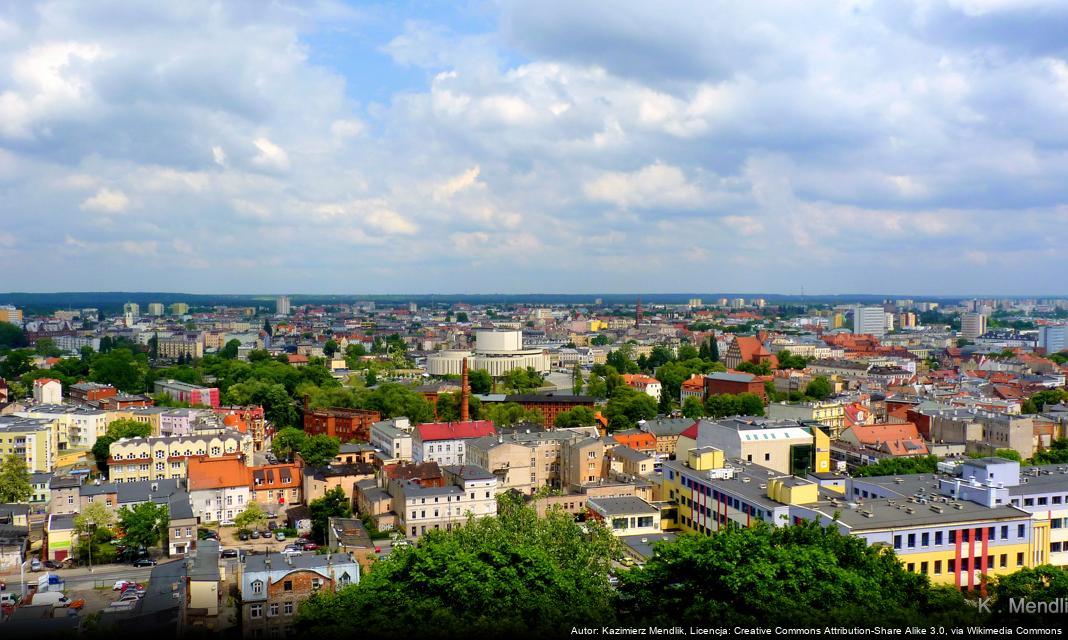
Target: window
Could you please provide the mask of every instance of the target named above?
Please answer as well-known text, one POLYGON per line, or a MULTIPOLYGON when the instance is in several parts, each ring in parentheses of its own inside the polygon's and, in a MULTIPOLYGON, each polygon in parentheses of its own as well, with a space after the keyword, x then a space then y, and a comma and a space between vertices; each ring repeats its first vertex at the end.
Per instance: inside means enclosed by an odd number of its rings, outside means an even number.
POLYGON ((293 587, 293 585, 292 581, 288 580, 283 583, 283 587, 284 591, 292 591, 293 587))
POLYGON ((163 459, 165 456, 165 451, 161 450, 158 450, 154 452, 156 460, 157 459, 163 459))
POLYGON ((950 544, 954 544, 956 543, 957 535, 957 531, 955 530, 950 530, 948 533, 948 540, 950 544))
POLYGON ((942 571, 942 562, 941 560, 938 560, 934 561, 934 574, 937 575, 941 575, 942 571))
POLYGON ((1025 498, 1024 501, 1024 506, 1033 506, 1034 504, 1034 499, 1032 498, 1025 498))
POLYGON ((947 571, 950 573, 954 573, 956 570, 956 564, 955 559, 949 559, 947 562, 947 571))
POLYGON ((914 572, 915 570, 915 564, 913 563, 907 563, 907 571, 910 572, 914 572))
POLYGON ((894 548, 896 549, 900 549, 901 547, 902 538, 901 535, 895 535, 894 538, 894 548))
POLYGON ((1007 554, 1001 554, 1000 557, 1000 561, 999 566, 1002 568, 1007 568, 1008 564, 1007 559, 1007 554))
POLYGON ((277 616, 279 612, 279 608, 278 603, 270 603, 269 608, 269 615, 273 617, 273 616, 277 616))
POLYGON ((257 619, 262 617, 263 610, 263 606, 260 604, 255 604, 250 606, 249 614, 250 618, 257 619))
POLYGON ((257 580, 252 582, 251 586, 253 594, 262 594, 264 584, 261 580, 257 580))
POLYGON ((921 562, 920 567, 920 572, 924 574, 928 574, 929 563, 925 561, 926 562, 921 562))
POLYGON ((294 610, 293 606, 293 602, 288 601, 283 604, 283 611, 285 615, 292 615, 294 610))
POLYGON ((1047 505, 1048 501, 1046 497, 1039 497, 1037 501, 1038 506, 1043 506, 1047 505))
POLYGON ((1026 525, 1024 524, 1019 524, 1017 530, 1017 538, 1021 538, 1025 537, 1025 529, 1026 525))
POLYGON ((936 531, 935 534, 935 545, 942 545, 943 541, 943 532, 941 531, 936 531))
POLYGON ((764 460, 766 461, 770 461, 771 457, 771 454, 769 453, 765 453, 764 456, 764 460))
POLYGON ((1022 567, 1024 564, 1024 554, 1025 553, 1021 552, 1017 553, 1016 564, 1017 567, 1022 567))
POLYGON ((913 532, 907 535, 907 546, 910 548, 915 548, 916 536, 913 532))
POLYGON ((1005 525, 1001 527, 1001 539, 1004 539, 1002 540, 1008 539, 1009 535, 1009 530, 1008 525, 1005 525))

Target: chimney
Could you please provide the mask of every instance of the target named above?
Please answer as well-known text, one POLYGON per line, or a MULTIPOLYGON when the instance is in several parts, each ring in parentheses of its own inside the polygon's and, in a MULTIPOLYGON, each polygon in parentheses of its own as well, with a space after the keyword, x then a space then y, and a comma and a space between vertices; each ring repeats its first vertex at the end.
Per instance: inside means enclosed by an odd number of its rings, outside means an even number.
POLYGON ((461 404, 460 411, 460 421, 465 423, 469 421, 469 396, 470 390, 468 384, 468 365, 467 358, 464 358, 462 364, 461 396, 460 400, 461 404))

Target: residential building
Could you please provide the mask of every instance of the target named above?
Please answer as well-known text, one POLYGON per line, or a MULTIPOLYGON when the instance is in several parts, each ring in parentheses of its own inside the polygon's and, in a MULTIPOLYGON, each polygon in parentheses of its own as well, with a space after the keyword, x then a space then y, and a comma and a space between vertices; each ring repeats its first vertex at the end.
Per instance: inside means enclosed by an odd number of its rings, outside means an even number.
POLYGON ((290 315, 291 309, 291 304, 289 296, 278 296, 276 299, 276 315, 282 316, 286 316, 290 315))
POLYGON ((987 332, 987 316, 981 313, 963 313, 961 316, 961 337, 970 340, 974 340, 987 332))
POLYGON ((608 476, 605 458, 606 448, 604 441, 598 437, 572 438, 561 443, 560 481, 561 487, 568 490, 598 483, 608 476))
POLYGON ((164 315, 164 305, 158 302, 154 302, 147 305, 147 311, 149 316, 159 317, 164 315))
POLYGON ((169 307, 170 314, 174 316, 183 316, 189 314, 189 306, 187 303, 177 302, 176 303, 172 303, 169 307))
POLYGON ((1059 325, 1047 325, 1038 328, 1038 347, 1042 349, 1044 353, 1051 354, 1068 350, 1068 324, 1063 324, 1059 325))
POLYGON ((655 471, 654 456, 648 452, 639 451, 628 446, 620 445, 608 450, 607 454, 609 469, 614 473, 626 479, 631 479, 649 476, 655 471))
POLYGON ((84 476, 58 475, 53 475, 49 485, 50 500, 49 505, 49 512, 58 515, 77 513, 81 509, 80 494, 80 489, 84 480, 84 476))
POLYGON ((284 463, 260 466, 248 467, 248 482, 251 492, 250 496, 251 500, 260 504, 271 514, 290 506, 302 503, 303 475, 303 466, 298 463, 284 463))
POLYGON ((245 637, 286 637, 292 634, 298 605, 319 591, 336 591, 348 585, 358 583, 361 575, 359 564, 344 553, 292 555, 271 553, 263 555, 248 555, 239 575, 241 628, 245 637))
POLYGON ((50 503, 51 495, 50 486, 53 475, 52 473, 41 473, 39 472, 30 474, 31 494, 29 502, 31 506, 46 506, 50 503))
POLYGON ((230 522, 247 507, 251 501, 249 479, 249 472, 240 455, 225 455, 217 457, 197 456, 188 459, 188 482, 189 494, 193 515, 203 522, 230 522))
POLYGON ((6 322, 21 327, 23 324, 23 311, 11 305, 0 305, 0 322, 6 322))
POLYGON ((13 504, 0 504, 0 574, 18 573, 20 565, 24 560, 29 549, 29 507, 25 505, 13 504))
POLYGON ((588 513, 591 519, 603 522, 615 536, 659 534, 661 530, 661 516, 659 508, 637 497, 629 496, 627 497, 598 497, 590 498, 587 502, 588 513))
POLYGON ((304 431, 310 435, 324 434, 337 438, 343 442, 358 441, 367 443, 370 439, 371 426, 382 419, 378 411, 361 409, 335 408, 311 409, 308 405, 306 398, 304 413, 304 431))
POLYGON ((544 417, 544 425, 550 428, 554 427, 556 418, 559 414, 580 406, 593 409, 596 403, 596 399, 590 396, 572 395, 551 392, 547 393, 513 394, 504 396, 503 402, 520 404, 527 411, 538 410, 544 417))
POLYGON ((178 479, 187 477, 187 461, 192 458, 204 456, 216 458, 239 453, 246 460, 252 460, 252 445, 251 436, 230 430, 221 430, 210 434, 176 437, 125 438, 111 444, 108 462, 108 476, 114 482, 144 481, 158 479, 178 479))
POLYGON ((650 396, 656 399, 659 404, 661 398, 662 388, 660 381, 653 377, 642 374, 622 374, 623 381, 626 385, 650 396))
POLYGON ((758 396, 766 401, 766 395, 765 378, 742 372, 717 372, 705 376, 704 381, 705 398, 716 395, 750 393, 758 396))
POLYGON ((384 461, 412 461, 412 434, 413 428, 407 417, 399 417, 393 419, 375 422, 371 428, 370 441, 371 445, 380 452, 384 461))
POLYGON ((157 340, 157 347, 159 358, 175 360, 180 358, 195 359, 203 358, 204 354, 204 345, 202 340, 197 335, 177 335, 166 337, 159 337, 157 340))
POLYGON ((249 433, 252 437, 254 450, 261 451, 267 446, 268 428, 263 407, 255 405, 247 406, 222 406, 213 408, 213 414, 222 417, 224 425, 230 426, 244 433, 249 433))
POLYGON ((192 499, 186 491, 182 490, 171 494, 168 501, 168 522, 167 549, 169 557, 181 557, 198 550, 198 527, 199 521, 192 509, 192 499))
POLYGON ((27 418, 43 419, 51 422, 58 431, 58 442, 61 449, 73 448, 82 449, 90 449, 96 442, 97 438, 105 434, 107 426, 113 419, 107 412, 93 408, 59 404, 45 404, 41 405, 32 405, 24 411, 16 412, 15 415, 27 418))
POLYGON ((133 302, 126 302, 123 307, 123 311, 124 315, 132 316, 132 317, 136 318, 140 316, 140 304, 133 302))
POLYGON ((734 417, 717 420, 701 419, 681 434, 676 450, 676 459, 685 459, 691 449, 702 449, 713 447, 723 452, 726 457, 766 467, 783 474, 803 474, 809 472, 826 472, 830 470, 830 445, 829 438, 818 425, 804 424, 791 420, 777 420, 753 417, 734 417))
POLYGON ((84 381, 73 384, 69 387, 67 391, 70 398, 74 401, 83 404, 94 404, 106 398, 114 396, 118 394, 118 390, 112 385, 84 381))
POLYGON ((922 456, 929 455, 929 450, 915 424, 906 423, 888 423, 865 425, 854 425, 841 432, 841 443, 849 445, 853 447, 876 451, 887 456, 902 457, 922 456))
POLYGON ((330 465, 322 467, 304 467, 302 474, 302 499, 306 504, 322 497, 327 491, 340 487, 350 499, 353 497, 354 487, 357 482, 375 477, 375 467, 365 462, 359 462, 354 464, 336 465, 330 465))
POLYGON ((853 310, 854 315, 853 332, 854 335, 870 335, 880 339, 884 337, 886 325, 886 317, 884 309, 878 306, 855 306, 853 310))
POLYGON ((463 464, 465 460, 465 445, 468 441, 482 437, 496 435, 492 421, 477 421, 438 423, 425 423, 416 426, 413 433, 412 458, 415 462, 433 461, 441 465, 450 465, 463 464))
MULTIPOLYGON (((393 499, 393 510, 397 515, 397 528, 413 539, 417 539, 428 531, 437 529, 448 530, 465 523, 469 516, 483 517, 496 515, 495 488, 489 487, 473 492, 466 491, 466 487, 451 483, 443 486, 422 486, 410 481, 395 481, 390 483, 387 489, 393 499)), ((487 483, 496 477, 486 473, 483 479, 487 483)))
POLYGON ((34 381, 32 394, 34 402, 38 404, 58 404, 62 403, 62 384, 59 380, 48 378, 39 378, 34 381))
POLYGON ((219 407, 219 389, 214 387, 205 387, 172 380, 159 380, 154 383, 154 392, 164 394, 180 402, 185 402, 195 406, 203 406, 215 408, 219 407))
POLYGON ((9 415, 0 415, 0 459, 6 459, 9 455, 14 454, 25 460, 27 468, 31 473, 41 472, 48 473, 53 471, 59 448, 59 429, 54 420, 22 417, 9 415))
POLYGON ((832 440, 837 439, 845 426, 845 403, 836 400, 799 403, 771 403, 766 410, 766 415, 770 418, 817 422, 826 427, 826 431, 832 440))
POLYGON ((214 628, 221 609, 221 601, 224 595, 221 586, 223 576, 220 570, 220 548, 218 540, 205 540, 198 544, 195 556, 188 566, 187 574, 188 588, 187 618, 191 618, 190 623, 206 630, 214 628))
POLYGON ((656 438, 656 453, 670 456, 676 454, 676 445, 681 434, 695 423, 695 420, 688 418, 659 418, 639 423, 639 429, 653 434, 656 438))
POLYGON ((358 563, 362 571, 369 571, 374 561, 378 556, 375 550, 375 546, 361 520, 357 518, 348 518, 332 517, 328 519, 327 534, 327 547, 348 555, 358 563))

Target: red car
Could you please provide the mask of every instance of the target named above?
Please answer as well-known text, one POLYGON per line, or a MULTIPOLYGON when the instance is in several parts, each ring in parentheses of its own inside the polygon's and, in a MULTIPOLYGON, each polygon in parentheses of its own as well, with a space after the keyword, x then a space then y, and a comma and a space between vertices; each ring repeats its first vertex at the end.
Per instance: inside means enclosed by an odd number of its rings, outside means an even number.
POLYGON ((319 549, 319 545, 313 542, 307 542, 303 544, 303 550, 308 551, 314 551, 319 549))

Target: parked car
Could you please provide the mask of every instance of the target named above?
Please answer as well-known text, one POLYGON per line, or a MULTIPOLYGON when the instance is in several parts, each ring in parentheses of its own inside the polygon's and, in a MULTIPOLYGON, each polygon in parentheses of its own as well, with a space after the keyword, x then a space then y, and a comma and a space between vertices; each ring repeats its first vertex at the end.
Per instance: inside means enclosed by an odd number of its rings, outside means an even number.
POLYGON ((286 540, 286 536, 285 536, 284 532, 279 530, 275 532, 275 539, 279 541, 283 541, 286 540))
POLYGON ((308 542, 303 544, 303 551, 315 551, 319 549, 319 545, 313 542, 308 542))
POLYGON ((125 589, 129 585, 136 585, 135 581, 127 580, 119 580, 114 583, 113 588, 114 591, 121 591, 125 589))
POLYGON ((139 600, 143 596, 143 592, 139 592, 131 590, 121 595, 118 601, 134 601, 139 600))
POLYGON ((256 530, 253 530, 250 535, 251 539, 260 539, 261 537, 260 531, 256 530))
POLYGON ((303 550, 302 550, 291 545, 282 550, 281 554, 288 556, 298 556, 303 555, 303 550))
POLYGON ((248 541, 250 538, 250 534, 247 532, 242 531, 238 536, 240 541, 248 541))
POLYGON ((20 598, 19 594, 14 593, 10 592, 0 593, 0 605, 14 606, 19 603, 20 598))
POLYGON ((43 565, 39 559, 33 558, 31 562, 31 572, 38 572, 43 569, 43 565))
POLYGON ((120 590, 122 594, 131 591, 139 591, 144 592, 145 588, 143 584, 133 582, 129 582, 120 590))
POLYGON ((239 554, 237 549, 225 549, 220 553, 220 557, 225 558, 238 558, 239 554))
POLYGON ((272 532, 269 530, 265 528, 260 531, 262 537, 268 539, 272 538, 272 532))
POLYGON ((141 558, 134 561, 133 564, 134 567, 147 567, 156 566, 157 562, 150 558, 141 558))
POLYGON ((54 570, 59 569, 63 566, 61 562, 57 562, 52 560, 46 560, 43 564, 45 568, 54 570))
POLYGON ((272 531, 273 531, 278 528, 278 526, 277 522, 272 521, 268 523, 268 529, 272 531))

